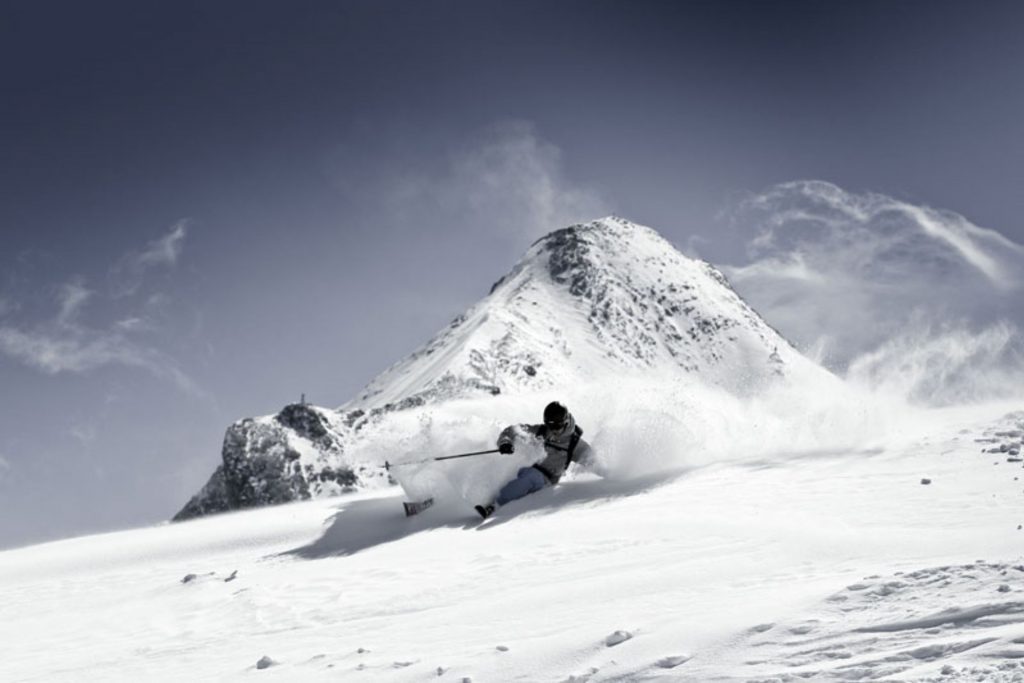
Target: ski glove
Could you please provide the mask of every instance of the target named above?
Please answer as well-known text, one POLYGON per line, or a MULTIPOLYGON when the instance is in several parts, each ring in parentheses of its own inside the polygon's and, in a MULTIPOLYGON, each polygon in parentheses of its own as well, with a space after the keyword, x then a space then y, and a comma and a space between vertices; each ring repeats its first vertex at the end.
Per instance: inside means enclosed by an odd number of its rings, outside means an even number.
POLYGON ((513 443, 509 442, 505 442, 498 445, 499 453, 504 454, 512 454, 514 451, 514 447, 513 443))

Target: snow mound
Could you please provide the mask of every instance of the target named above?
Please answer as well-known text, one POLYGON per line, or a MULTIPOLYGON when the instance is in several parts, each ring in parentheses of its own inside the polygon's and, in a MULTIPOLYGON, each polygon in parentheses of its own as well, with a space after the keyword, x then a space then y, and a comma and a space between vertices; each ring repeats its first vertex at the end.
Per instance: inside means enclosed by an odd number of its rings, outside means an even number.
POLYGON ((627 631, 621 630, 617 630, 605 638, 605 645, 608 647, 613 647, 629 640, 633 638, 633 634, 627 631))
POLYGON ((741 647, 751 655, 744 666, 751 679, 781 681, 816 679, 838 680, 919 679, 950 680, 953 673, 978 680, 1012 680, 1024 679, 1024 566, 980 561, 966 565, 933 567, 885 576, 871 576, 828 597, 823 607, 804 618, 750 631, 741 647))

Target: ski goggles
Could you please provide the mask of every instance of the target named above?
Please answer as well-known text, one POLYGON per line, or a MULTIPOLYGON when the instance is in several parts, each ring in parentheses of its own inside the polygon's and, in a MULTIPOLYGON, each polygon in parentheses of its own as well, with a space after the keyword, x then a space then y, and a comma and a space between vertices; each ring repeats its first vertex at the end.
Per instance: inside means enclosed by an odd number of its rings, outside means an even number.
POLYGON ((568 424, 568 420, 563 420, 561 421, 546 421, 545 424, 549 431, 557 432, 561 432, 566 428, 568 424))

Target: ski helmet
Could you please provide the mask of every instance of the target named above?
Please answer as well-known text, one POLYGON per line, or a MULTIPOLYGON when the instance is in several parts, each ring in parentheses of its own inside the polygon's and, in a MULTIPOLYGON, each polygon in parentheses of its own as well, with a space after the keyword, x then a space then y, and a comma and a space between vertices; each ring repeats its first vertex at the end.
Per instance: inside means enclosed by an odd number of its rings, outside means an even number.
POLYGON ((543 418, 546 425, 550 428, 558 430, 564 427, 569 418, 569 411, 564 405, 557 401, 548 404, 544 410, 543 418))

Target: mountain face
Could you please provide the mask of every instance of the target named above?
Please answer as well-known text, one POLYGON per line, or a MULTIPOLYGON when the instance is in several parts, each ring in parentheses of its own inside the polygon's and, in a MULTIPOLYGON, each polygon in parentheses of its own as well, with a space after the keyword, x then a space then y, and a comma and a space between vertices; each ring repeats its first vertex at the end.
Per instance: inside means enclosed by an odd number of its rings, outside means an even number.
POLYGON ((808 374, 828 374, 796 351, 734 292, 724 276, 710 264, 684 256, 654 231, 615 216, 554 231, 534 243, 512 270, 492 286, 490 293, 408 357, 383 372, 352 400, 335 410, 303 404, 288 405, 277 415, 239 420, 226 430, 221 463, 205 486, 173 519, 182 520, 210 513, 337 494, 388 482, 378 463, 357 463, 348 455, 366 427, 395 411, 408 411, 453 400, 556 387, 605 375, 652 370, 712 384, 740 395, 752 394, 777 381, 796 381, 808 374))

